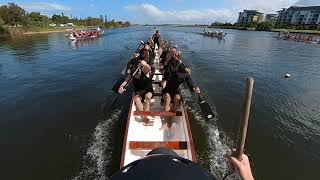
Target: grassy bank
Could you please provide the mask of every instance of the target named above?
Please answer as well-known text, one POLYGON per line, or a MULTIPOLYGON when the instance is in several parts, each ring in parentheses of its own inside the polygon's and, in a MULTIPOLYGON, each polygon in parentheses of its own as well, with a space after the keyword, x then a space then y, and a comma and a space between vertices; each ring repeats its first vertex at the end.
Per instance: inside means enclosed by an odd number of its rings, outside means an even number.
MULTIPOLYGON (((3 32, 0 32, 0 35, 5 36, 12 35, 10 36, 25 35, 42 34, 51 33, 62 32, 66 32, 71 29, 80 30, 84 30, 88 29, 97 28, 93 26, 75 26, 73 27, 27 27, 19 27, 5 28, 3 32)), ((106 28, 107 29, 118 28, 122 28, 120 27, 112 27, 114 26, 106 28)))
POLYGON ((73 29, 73 28, 77 30, 82 30, 92 28, 90 27, 80 26, 78 27, 68 27, 70 28, 62 27, 55 27, 49 28, 37 27, 25 28, 23 34, 27 35, 36 34, 52 33, 57 32, 65 32, 69 29, 73 29))

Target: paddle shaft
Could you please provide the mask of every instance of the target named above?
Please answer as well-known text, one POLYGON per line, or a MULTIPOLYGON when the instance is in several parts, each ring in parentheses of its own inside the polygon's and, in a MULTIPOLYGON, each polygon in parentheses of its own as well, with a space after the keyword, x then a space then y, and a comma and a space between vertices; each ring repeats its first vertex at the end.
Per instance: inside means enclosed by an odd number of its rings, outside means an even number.
POLYGON ((133 78, 138 72, 142 67, 141 62, 140 62, 137 68, 132 75, 131 75, 129 79, 126 83, 124 87, 124 90, 126 88, 133 78))
POLYGON ((244 101, 244 109, 242 115, 241 123, 239 131, 237 146, 235 157, 240 161, 242 160, 242 156, 244 149, 246 138, 248 124, 250 111, 253 88, 253 84, 254 82, 253 78, 248 78, 247 81, 246 91, 246 95, 244 101))

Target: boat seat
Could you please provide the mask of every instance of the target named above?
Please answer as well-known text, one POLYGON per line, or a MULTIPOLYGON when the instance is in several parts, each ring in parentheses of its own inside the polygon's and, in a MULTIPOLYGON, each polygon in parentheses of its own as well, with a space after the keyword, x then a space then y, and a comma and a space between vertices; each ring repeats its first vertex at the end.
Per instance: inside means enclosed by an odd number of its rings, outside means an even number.
POLYGON ((162 147, 166 147, 175 150, 184 150, 188 149, 187 141, 129 141, 129 149, 134 150, 152 150, 156 148, 162 147))
POLYGON ((156 97, 162 97, 162 93, 160 92, 158 93, 153 93, 153 96, 156 97))
POLYGON ((135 116, 160 116, 169 117, 182 116, 182 111, 171 112, 169 111, 156 112, 146 111, 134 111, 133 114, 135 116))
POLYGON ((161 85, 161 81, 153 81, 152 84, 156 84, 161 85))

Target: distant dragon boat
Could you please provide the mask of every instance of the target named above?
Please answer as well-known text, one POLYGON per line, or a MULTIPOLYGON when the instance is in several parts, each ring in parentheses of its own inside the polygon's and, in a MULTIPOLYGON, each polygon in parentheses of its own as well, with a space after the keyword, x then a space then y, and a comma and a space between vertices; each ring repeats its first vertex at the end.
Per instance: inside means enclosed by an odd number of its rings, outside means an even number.
POLYGON ((66 36, 69 40, 74 41, 85 40, 98 38, 102 36, 103 36, 104 32, 104 31, 99 28, 95 29, 90 30, 92 31, 77 31, 73 30, 71 33, 67 34, 66 35, 66 36))
POLYGON ((292 34, 288 32, 281 32, 277 33, 270 33, 270 35, 272 38, 284 40, 289 41, 303 42, 313 44, 320 44, 320 38, 312 37, 311 35, 308 37, 305 36, 307 35, 296 34, 292 34))
POLYGON ((204 37, 205 36, 214 37, 222 39, 223 38, 227 35, 227 33, 223 33, 221 30, 220 32, 216 31, 215 32, 204 29, 201 33, 204 37))

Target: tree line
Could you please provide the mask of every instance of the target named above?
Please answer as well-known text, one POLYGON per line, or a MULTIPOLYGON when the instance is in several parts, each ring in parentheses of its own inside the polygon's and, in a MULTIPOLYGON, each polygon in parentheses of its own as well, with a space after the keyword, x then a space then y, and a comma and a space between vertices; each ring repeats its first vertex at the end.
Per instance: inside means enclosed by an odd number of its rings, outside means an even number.
POLYGON ((108 22, 102 18, 87 17, 83 19, 75 17, 76 18, 70 18, 62 13, 61 15, 54 14, 51 18, 38 12, 33 12, 27 13, 24 9, 13 3, 7 3, 9 4, 0 6, 0 33, 5 31, 5 27, 27 27, 25 28, 34 27, 49 27, 49 24, 53 23, 57 25, 63 24, 72 23, 77 26, 98 26, 107 28, 118 27, 123 27, 130 26, 130 22, 126 21, 127 22, 117 21, 113 20, 108 22))
POLYGON ((258 31, 269 31, 276 27, 275 26, 274 22, 270 21, 271 20, 267 20, 260 23, 251 23, 243 25, 240 25, 236 23, 232 24, 233 23, 227 23, 229 22, 224 23, 216 22, 211 24, 211 27, 214 27, 228 29, 242 29, 253 28, 258 31))

